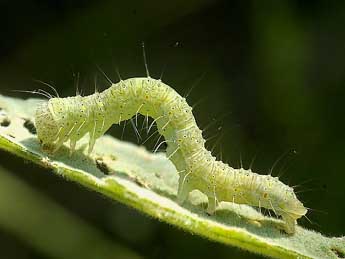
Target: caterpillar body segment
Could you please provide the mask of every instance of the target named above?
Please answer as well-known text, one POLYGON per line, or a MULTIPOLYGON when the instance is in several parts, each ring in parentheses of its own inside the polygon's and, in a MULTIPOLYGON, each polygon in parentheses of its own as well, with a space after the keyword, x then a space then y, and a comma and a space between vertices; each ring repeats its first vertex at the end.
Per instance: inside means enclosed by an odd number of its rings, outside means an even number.
POLYGON ((79 139, 88 134, 90 138, 88 152, 92 152, 96 139, 103 135, 112 124, 118 124, 139 114, 152 117, 156 123, 159 133, 164 136, 167 146, 166 155, 173 163, 179 173, 178 202, 182 203, 187 199, 190 191, 197 189, 208 196, 208 205, 207 212, 213 214, 219 202, 224 201, 266 208, 272 210, 284 220, 286 233, 295 233, 296 220, 306 214, 307 210, 297 198, 292 188, 284 184, 276 178, 269 175, 260 175, 244 169, 235 169, 215 158, 205 147, 205 141, 192 113, 192 109, 183 98, 173 89, 159 80, 147 78, 133 78, 121 81, 103 92, 84 97, 79 96, 63 98, 52 98, 38 107, 35 119, 38 137, 44 149, 53 153, 69 140, 72 153, 79 139))

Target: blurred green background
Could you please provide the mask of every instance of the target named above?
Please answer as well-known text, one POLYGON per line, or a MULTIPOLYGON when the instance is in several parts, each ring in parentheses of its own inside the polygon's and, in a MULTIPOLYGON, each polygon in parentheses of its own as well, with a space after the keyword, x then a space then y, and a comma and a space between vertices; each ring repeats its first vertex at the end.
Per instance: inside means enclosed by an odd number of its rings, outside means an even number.
MULTIPOLYGON (((54 0, 18 1, 2 0, 0 4, 0 94, 28 98, 28 94, 14 92, 10 90, 31 90, 45 87, 33 80, 37 79, 53 84, 61 96, 75 95, 77 78, 79 74, 79 88, 85 94, 93 93, 96 78, 98 90, 106 89, 108 85, 96 66, 100 66, 113 81, 118 81, 116 70, 125 78, 145 75, 142 55, 141 42, 145 42, 149 69, 152 77, 159 78, 164 70, 163 80, 183 95, 193 88, 187 99, 191 105, 197 104, 194 112, 201 129, 211 123, 204 136, 212 138, 208 144, 215 154, 235 167, 252 165, 253 170, 263 174, 268 173, 274 165, 273 175, 281 175, 282 181, 291 185, 300 185, 298 196, 312 210, 307 214, 312 223, 303 218, 299 224, 327 235, 338 236, 345 234, 345 192, 344 188, 345 128, 344 114, 345 80, 345 1, 221 1, 211 0, 137 1, 80 1, 54 0)), ((73 183, 67 182, 44 170, 6 153, 0 152, 1 175, 0 210, 0 258, 67 258, 73 254, 75 258, 133 258, 135 253, 146 258, 261 258, 255 255, 208 241, 152 219, 120 204, 112 202, 73 183), (95 239, 70 245, 71 253, 61 253, 66 238, 77 239, 93 231, 97 232, 95 239), (95 243, 114 244, 114 250, 96 257, 90 253, 95 243), (10 210, 17 217, 5 217, 10 210), (37 197, 44 197, 40 204, 35 203, 37 197)), ((137 142, 133 130, 128 127, 123 140, 137 142)), ((122 128, 112 127, 110 134, 121 137, 122 128)))

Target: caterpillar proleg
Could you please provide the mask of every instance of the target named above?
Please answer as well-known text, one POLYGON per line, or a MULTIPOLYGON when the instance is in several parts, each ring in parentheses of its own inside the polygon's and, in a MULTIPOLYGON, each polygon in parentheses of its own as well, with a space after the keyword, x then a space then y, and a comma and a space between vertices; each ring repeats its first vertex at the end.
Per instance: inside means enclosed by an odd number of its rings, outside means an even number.
POLYGON ((208 196, 208 204, 207 213, 213 214, 219 202, 224 201, 266 208, 281 216, 285 224, 285 232, 294 234, 297 220, 306 214, 307 210, 297 198, 293 189, 270 175, 261 175, 242 168, 236 170, 221 161, 217 161, 205 147, 205 141, 192 113, 192 109, 183 98, 171 87, 159 80, 148 77, 121 80, 103 92, 83 97, 78 96, 63 98, 52 98, 40 105, 37 109, 35 117, 38 138, 46 151, 54 152, 60 148, 63 143, 69 141, 71 153, 75 150, 77 141, 88 133, 90 138, 88 148, 88 153, 92 152, 96 139, 103 135, 112 124, 118 124, 139 114, 152 117, 157 125, 159 133, 164 136, 167 145, 166 154, 175 166, 179 174, 178 200, 181 204, 187 199, 190 192, 196 188, 208 196))

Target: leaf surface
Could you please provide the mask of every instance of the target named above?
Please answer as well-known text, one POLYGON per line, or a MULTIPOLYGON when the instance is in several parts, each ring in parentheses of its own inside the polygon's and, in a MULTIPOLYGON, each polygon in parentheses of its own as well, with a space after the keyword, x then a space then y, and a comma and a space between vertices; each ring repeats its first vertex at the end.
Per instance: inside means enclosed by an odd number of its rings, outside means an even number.
POLYGON ((49 173, 55 173, 66 179, 77 183, 136 209, 153 217, 187 231, 207 238, 211 240, 234 246, 267 256, 277 258, 344 258, 345 252, 345 238, 332 238, 323 236, 319 233, 299 227, 294 235, 288 235, 281 230, 282 226, 281 221, 264 216, 256 210, 248 206, 229 203, 222 203, 215 216, 208 216, 204 209, 207 201, 204 195, 196 191, 192 192, 188 203, 183 206, 177 204, 176 199, 178 175, 172 163, 162 154, 152 154, 142 147, 116 139, 108 135, 104 136, 97 140, 95 148, 91 156, 87 156, 85 150, 88 139, 84 138, 78 143, 77 152, 69 157, 69 148, 65 146, 52 156, 41 151, 33 126, 35 108, 41 100, 35 99, 24 100, 0 96, 0 148, 49 169, 49 173))

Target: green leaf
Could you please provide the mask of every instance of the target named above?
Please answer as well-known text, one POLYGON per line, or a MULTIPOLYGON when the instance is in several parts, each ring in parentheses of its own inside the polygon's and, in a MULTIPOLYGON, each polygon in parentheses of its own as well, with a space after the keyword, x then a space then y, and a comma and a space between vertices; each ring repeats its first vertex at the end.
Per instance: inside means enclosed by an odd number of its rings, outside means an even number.
POLYGON ((1 148, 49 169, 54 173, 103 194, 112 199, 123 203, 160 220, 176 226, 184 230, 207 238, 211 240, 238 247, 267 256, 278 258, 344 258, 345 252, 345 238, 330 238, 298 226, 295 235, 288 235, 279 229, 283 226, 281 221, 264 216, 249 206, 226 203, 222 203, 215 216, 208 216, 204 211, 206 200, 204 195, 196 191, 191 193, 189 203, 182 207, 176 203, 176 198, 178 175, 172 163, 162 154, 152 154, 146 151, 144 147, 139 147, 133 144, 127 143, 106 135, 99 139, 91 156, 85 154, 87 138, 82 139, 77 152, 70 157, 68 147, 61 148, 53 157, 41 151, 37 138, 34 134, 33 119, 35 108, 40 100, 35 99, 23 100, 5 97, 0 97, 0 106, 1 110, 0 119, 0 148, 1 148))

